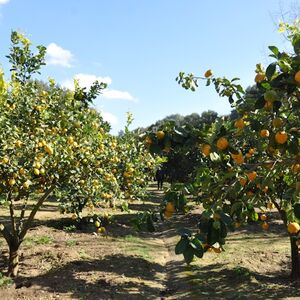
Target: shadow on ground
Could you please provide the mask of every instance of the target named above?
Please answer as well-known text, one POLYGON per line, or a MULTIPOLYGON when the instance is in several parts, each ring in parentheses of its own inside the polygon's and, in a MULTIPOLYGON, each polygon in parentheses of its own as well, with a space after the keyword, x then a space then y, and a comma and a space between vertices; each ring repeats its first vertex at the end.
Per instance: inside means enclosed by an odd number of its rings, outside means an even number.
POLYGON ((300 297, 300 282, 292 282, 289 277, 289 274, 285 273, 277 274, 279 273, 263 275, 251 272, 247 269, 242 267, 229 267, 228 265, 219 263, 206 266, 195 266, 197 265, 184 266, 179 262, 174 262, 170 268, 169 271, 177 275, 173 279, 169 287, 169 291, 174 295, 176 295, 176 299, 252 299, 286 299, 289 297, 300 297), (187 287, 182 290, 175 288, 182 285, 184 281, 187 287))
POLYGON ((161 288, 154 284, 158 279, 158 273, 163 272, 163 266, 159 264, 151 262, 139 257, 134 256, 113 255, 107 256, 100 260, 81 260, 73 261, 54 270, 52 270, 43 275, 35 277, 18 278, 16 282, 16 287, 29 286, 35 286, 53 293, 66 294, 70 292, 73 298, 94 299, 156 299, 161 292, 161 288))

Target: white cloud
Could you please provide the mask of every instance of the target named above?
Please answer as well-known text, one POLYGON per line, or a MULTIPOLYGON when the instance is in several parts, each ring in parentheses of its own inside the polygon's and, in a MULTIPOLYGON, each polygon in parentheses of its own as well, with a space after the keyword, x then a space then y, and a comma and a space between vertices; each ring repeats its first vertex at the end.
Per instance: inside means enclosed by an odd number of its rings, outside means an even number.
MULTIPOLYGON (((74 76, 74 80, 75 79, 79 81, 79 85, 82 87, 90 88, 92 84, 96 81, 102 82, 104 83, 111 84, 112 80, 111 78, 107 76, 105 77, 98 77, 94 75, 90 74, 85 74, 79 73, 74 76)), ((66 80, 62 82, 62 86, 68 89, 73 90, 74 90, 74 81, 69 79, 66 80)))
POLYGON ((0 5, 8 3, 10 0, 0 0, 0 5))
POLYGON ((59 65, 65 67, 71 67, 71 61, 73 57, 73 54, 68 50, 64 49, 58 45, 54 43, 50 43, 47 47, 46 59, 46 63, 49 65, 59 65))
POLYGON ((104 98, 111 99, 120 99, 132 101, 137 102, 137 98, 136 100, 130 93, 126 91, 122 91, 116 90, 115 90, 108 89, 104 90, 102 95, 104 98))
POLYGON ((105 122, 106 121, 108 122, 112 125, 116 125, 118 124, 118 120, 117 116, 116 116, 111 113, 107 112, 101 110, 101 114, 105 122))
MULTIPOLYGON (((92 84, 96 81, 107 83, 108 85, 112 83, 112 79, 108 76, 102 77, 91 74, 85 74, 79 73, 74 76, 74 79, 76 79, 79 81, 79 85, 82 87, 90 88, 92 84)), ((137 99, 133 97, 130 93, 126 91, 122 91, 111 89, 105 89, 102 93, 101 97, 108 99, 113 99, 126 100, 130 101, 137 102, 137 99)), ((74 83, 72 79, 68 79, 63 81, 61 85, 66 88, 72 90, 74 90, 74 83)))

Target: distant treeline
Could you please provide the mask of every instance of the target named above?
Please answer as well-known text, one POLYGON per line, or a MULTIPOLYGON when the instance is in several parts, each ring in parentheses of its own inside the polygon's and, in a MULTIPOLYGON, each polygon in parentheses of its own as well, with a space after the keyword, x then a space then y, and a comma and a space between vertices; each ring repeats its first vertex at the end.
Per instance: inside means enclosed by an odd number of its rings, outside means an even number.
POLYGON ((204 124, 208 124, 209 125, 213 123, 219 117, 217 112, 209 110, 209 111, 204 112, 200 115, 197 113, 193 113, 189 115, 184 116, 179 114, 174 114, 167 116, 164 118, 155 122, 155 123, 149 126, 144 128, 140 127, 135 130, 141 133, 149 131, 156 131, 158 127, 159 128, 163 127, 164 124, 168 122, 172 121, 176 127, 181 127, 187 125, 189 125, 195 128, 201 129, 204 124))

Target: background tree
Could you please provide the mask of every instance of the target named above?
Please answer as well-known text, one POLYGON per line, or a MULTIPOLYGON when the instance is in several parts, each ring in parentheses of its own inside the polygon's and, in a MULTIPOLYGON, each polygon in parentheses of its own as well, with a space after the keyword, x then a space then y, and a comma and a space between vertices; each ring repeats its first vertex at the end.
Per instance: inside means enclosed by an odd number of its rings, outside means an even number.
POLYGON ((145 129, 143 129, 141 135, 149 149, 151 153, 161 155, 165 157, 165 161, 163 164, 163 168, 167 176, 167 180, 171 182, 184 182, 195 176, 196 169, 199 162, 200 153, 199 146, 199 136, 201 136, 201 132, 206 130, 218 118, 218 114, 212 111, 202 112, 201 116, 195 112, 186 116, 182 116, 178 114, 168 116, 145 129))

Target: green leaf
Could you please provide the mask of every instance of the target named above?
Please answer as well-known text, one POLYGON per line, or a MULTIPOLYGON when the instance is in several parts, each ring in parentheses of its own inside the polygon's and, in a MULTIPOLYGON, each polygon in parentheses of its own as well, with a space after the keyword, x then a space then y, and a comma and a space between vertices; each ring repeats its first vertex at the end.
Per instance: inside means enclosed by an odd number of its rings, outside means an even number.
POLYGON ((227 228, 226 224, 222 221, 220 221, 220 235, 221 239, 225 239, 227 235, 227 228))
POLYGON ((300 149, 299 150, 299 145, 297 140, 294 141, 290 142, 292 143, 289 143, 287 148, 290 153, 296 155, 298 154, 300 149))
POLYGON ((220 231, 213 228, 211 228, 211 229, 208 233, 207 241, 209 245, 212 245, 219 241, 220 237, 219 232, 220 231))
POLYGON ((220 136, 225 136, 227 133, 226 127, 222 125, 220 128, 219 133, 220 136))
POLYGON ((264 106, 266 102, 263 96, 259 98, 258 98, 255 103, 255 109, 262 109, 264 106))
POLYGON ((150 149, 151 152, 154 153, 158 154, 161 153, 162 150, 161 149, 159 145, 155 144, 151 144, 150 149))
POLYGON ((294 210, 294 208, 291 209, 287 211, 286 212, 286 217, 288 221, 293 222, 295 217, 294 210))
POLYGON ((175 254, 180 254, 184 253, 186 249, 189 244, 189 242, 188 238, 184 237, 181 237, 180 241, 176 244, 175 249, 175 254))
POLYGON ((194 188, 193 184, 189 184, 191 183, 185 185, 185 189, 187 193, 193 193, 195 189, 194 188))
POLYGON ((213 224, 213 228, 217 230, 219 230, 221 226, 221 225, 220 221, 214 221, 213 224))
POLYGON ((268 79, 268 81, 269 79, 270 81, 273 76, 276 70, 277 63, 275 62, 274 62, 270 64, 269 65, 266 70, 266 75, 268 79))
POLYGON ((194 238, 190 243, 190 244, 194 249, 194 255, 195 255, 200 258, 202 258, 204 253, 203 245, 202 244, 200 240, 196 238, 194 238))
POLYGON ((199 225, 198 223, 198 228, 199 228, 201 233, 206 233, 208 232, 212 222, 214 221, 211 219, 207 219, 202 217, 200 220, 199 225))
POLYGON ((296 203, 294 206, 294 213, 297 219, 300 219, 300 203, 296 203))
POLYGON ((294 50, 296 54, 300 54, 300 34, 298 33, 299 34, 295 34, 295 36, 293 38, 292 42, 294 49, 294 50))
POLYGON ((168 192, 167 192, 164 198, 164 202, 172 202, 172 203, 178 199, 178 194, 176 192, 172 191, 168 192))
POLYGON ((280 68, 283 72, 288 72, 292 71, 292 67, 290 63, 284 59, 283 59, 279 61, 278 60, 278 64, 280 68))
POLYGON ((212 245, 219 241, 220 237, 220 230, 215 228, 214 225, 215 221, 212 220, 209 225, 210 225, 208 229, 207 240, 208 244, 211 245, 212 245))
POLYGON ((271 85, 267 82, 263 82, 262 84, 261 82, 261 86, 266 90, 267 90, 271 89, 271 85))
POLYGON ((277 47, 275 46, 269 46, 268 48, 272 51, 276 58, 277 56, 278 58, 279 52, 279 51, 277 47))
POLYGON ((254 211, 253 210, 250 214, 250 216, 249 216, 252 221, 258 221, 259 217, 258 213, 254 211))
POLYGON ((177 204, 178 204, 177 207, 179 210, 183 210, 185 206, 187 201, 186 202, 186 198, 184 194, 181 194, 178 199, 177 204))
POLYGON ((237 85, 237 91, 241 93, 244 93, 244 90, 242 86, 241 85, 237 85))
POLYGON ((220 213, 221 219, 226 225, 230 225, 232 223, 232 219, 229 214, 227 214, 223 212, 220 213))
POLYGON ((190 245, 188 245, 188 246, 183 253, 184 257, 186 263, 189 264, 191 263, 194 257, 194 248, 190 245))
POLYGON ((204 235, 200 233, 196 233, 195 236, 195 238, 199 240, 201 243, 205 243, 206 239, 206 235, 205 237, 204 235))
POLYGON ((242 207, 243 205, 241 201, 236 201, 238 202, 233 203, 233 205, 232 205, 230 214, 233 215, 235 213, 237 215, 239 215, 242 211, 242 207))
POLYGON ((253 119, 251 120, 250 121, 250 126, 252 130, 257 131, 261 129, 262 125, 258 120, 253 119))

